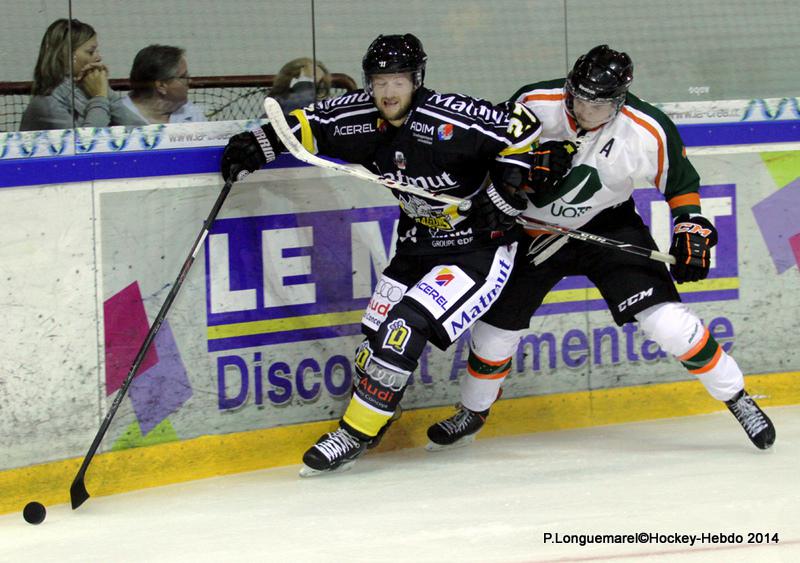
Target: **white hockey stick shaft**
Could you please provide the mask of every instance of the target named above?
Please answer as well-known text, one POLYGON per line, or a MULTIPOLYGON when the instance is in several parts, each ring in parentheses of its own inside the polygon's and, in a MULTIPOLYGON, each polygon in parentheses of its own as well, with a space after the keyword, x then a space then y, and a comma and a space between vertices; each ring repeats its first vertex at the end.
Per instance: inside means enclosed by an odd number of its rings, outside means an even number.
POLYGON ((264 108, 268 118, 274 129, 276 134, 289 152, 297 159, 312 165, 342 172, 367 181, 373 182, 398 191, 413 194, 425 198, 456 206, 460 212, 467 213, 471 207, 471 201, 443 194, 435 194, 421 188, 379 176, 362 169, 351 166, 330 161, 311 154, 293 134, 286 120, 280 105, 275 99, 267 97, 264 102, 264 108))
MULTIPOLYGON (((264 100, 265 111, 277 135, 291 154, 297 159, 312 165, 338 171, 403 192, 414 194, 426 198, 457 206, 460 212, 467 212, 471 205, 471 201, 444 194, 435 194, 418 187, 412 186, 381 177, 368 171, 337 163, 318 157, 308 152, 299 140, 293 134, 277 101, 269 97, 264 100)), ((672 255, 561 226, 533 219, 519 217, 518 222, 524 226, 566 236, 574 239, 620 250, 669 264, 674 264, 676 259, 672 255)))

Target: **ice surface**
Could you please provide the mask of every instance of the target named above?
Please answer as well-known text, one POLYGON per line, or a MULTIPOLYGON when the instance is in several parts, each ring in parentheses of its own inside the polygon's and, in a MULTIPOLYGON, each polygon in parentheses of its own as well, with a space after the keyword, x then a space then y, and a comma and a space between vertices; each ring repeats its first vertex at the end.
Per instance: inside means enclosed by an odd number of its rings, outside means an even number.
POLYGON ((778 430, 773 450, 757 451, 729 413, 483 440, 463 449, 429 454, 421 448, 388 453, 368 453, 350 472, 300 480, 297 466, 241 474, 106 497, 94 497, 74 513, 65 505, 48 507, 47 521, 32 527, 18 513, 0 517, 0 561, 277 561, 488 561, 511 562, 568 561, 800 561, 800 406, 767 409, 778 430), (544 534, 635 534, 639 532, 667 534, 741 534, 746 543, 750 532, 778 534, 779 544, 623 544, 589 545, 545 543, 544 534))

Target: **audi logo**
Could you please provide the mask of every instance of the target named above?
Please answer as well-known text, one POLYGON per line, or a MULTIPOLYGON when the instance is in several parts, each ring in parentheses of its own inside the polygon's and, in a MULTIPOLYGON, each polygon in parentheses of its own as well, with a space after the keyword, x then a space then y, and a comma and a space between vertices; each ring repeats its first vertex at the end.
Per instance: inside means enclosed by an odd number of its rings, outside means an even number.
POLYGON ((386 298, 389 302, 395 303, 399 302, 402 298, 405 292, 402 288, 385 279, 378 280, 378 282, 374 291, 375 295, 386 298))

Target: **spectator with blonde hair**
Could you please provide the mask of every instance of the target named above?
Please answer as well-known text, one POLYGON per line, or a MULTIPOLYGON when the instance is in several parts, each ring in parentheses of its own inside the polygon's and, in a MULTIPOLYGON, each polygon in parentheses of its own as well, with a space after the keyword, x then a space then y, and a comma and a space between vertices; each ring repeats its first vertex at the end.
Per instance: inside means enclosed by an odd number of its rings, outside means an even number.
POLYGON ((188 94, 190 78, 184 49, 178 47, 161 45, 150 45, 139 51, 134 59, 130 74, 131 90, 124 100, 125 106, 147 123, 168 123, 201 122, 206 120, 202 109, 188 100, 188 94))
POLYGON ((108 68, 102 63, 96 31, 91 26, 76 19, 58 19, 50 25, 43 36, 35 69, 31 100, 22 117, 20 130, 63 129, 77 127, 98 127, 127 124, 144 124, 124 107, 121 95, 110 88, 108 81, 108 68))
POLYGON ((285 114, 306 106, 317 100, 321 100, 330 96, 332 78, 325 65, 317 60, 315 69, 314 62, 311 58, 303 57, 287 62, 279 71, 270 90, 269 95, 278 100, 285 114))

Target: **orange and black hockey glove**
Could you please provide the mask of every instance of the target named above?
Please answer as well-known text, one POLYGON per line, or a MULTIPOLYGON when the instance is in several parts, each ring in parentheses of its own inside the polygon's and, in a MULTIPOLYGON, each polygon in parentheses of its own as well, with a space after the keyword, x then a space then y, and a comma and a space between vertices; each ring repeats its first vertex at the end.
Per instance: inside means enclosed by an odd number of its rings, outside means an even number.
POLYGON ((711 222, 699 215, 691 216, 684 214, 675 219, 672 242, 669 253, 676 257, 676 264, 669 266, 674 279, 679 283, 699 281, 706 278, 709 272, 710 262, 710 249, 718 243, 717 231, 711 222))
POLYGON ((533 158, 528 185, 534 191, 554 189, 559 186, 563 178, 570 170, 573 156, 576 151, 576 145, 569 141, 548 141, 539 145, 533 152, 533 158))

